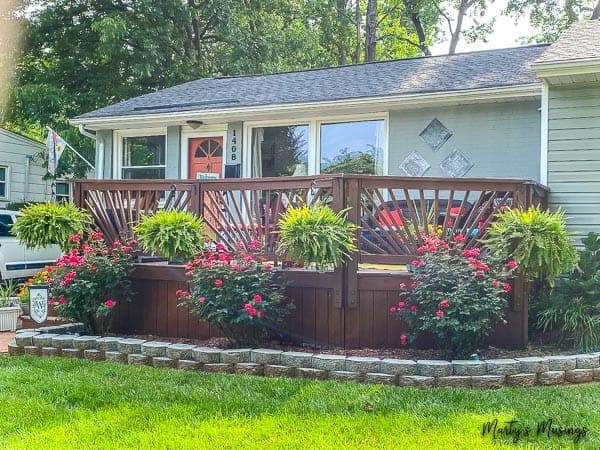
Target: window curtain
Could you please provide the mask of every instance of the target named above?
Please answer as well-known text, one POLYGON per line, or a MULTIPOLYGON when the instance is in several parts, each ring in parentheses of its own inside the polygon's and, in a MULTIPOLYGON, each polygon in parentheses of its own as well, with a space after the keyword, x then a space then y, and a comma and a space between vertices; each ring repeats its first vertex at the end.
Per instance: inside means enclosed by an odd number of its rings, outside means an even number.
POLYGON ((258 178, 262 177, 262 144, 264 140, 264 128, 254 128, 252 132, 252 168, 251 172, 253 177, 257 177, 258 178))

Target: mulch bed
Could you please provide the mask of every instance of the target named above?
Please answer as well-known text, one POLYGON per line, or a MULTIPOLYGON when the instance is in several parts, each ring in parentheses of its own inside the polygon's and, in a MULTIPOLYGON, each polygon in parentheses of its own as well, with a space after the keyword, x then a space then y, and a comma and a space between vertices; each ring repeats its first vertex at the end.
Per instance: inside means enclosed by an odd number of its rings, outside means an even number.
MULTIPOLYGON (((368 348, 358 349, 347 349, 332 347, 321 347, 308 344, 300 345, 295 345, 273 340, 262 344, 260 348, 270 348, 288 351, 314 352, 350 356, 358 356, 417 360, 422 359, 450 360, 454 358, 447 351, 432 349, 405 349, 401 348, 373 349, 368 348)), ((489 347, 476 352, 481 359, 514 358, 519 357, 570 354, 576 353, 571 350, 561 349, 554 346, 531 346, 525 349, 505 349, 493 347, 489 347)), ((235 348, 227 338, 212 338, 207 340, 163 337, 151 335, 130 335, 129 337, 147 340, 156 340, 164 342, 184 343, 207 347, 222 348, 235 348)))

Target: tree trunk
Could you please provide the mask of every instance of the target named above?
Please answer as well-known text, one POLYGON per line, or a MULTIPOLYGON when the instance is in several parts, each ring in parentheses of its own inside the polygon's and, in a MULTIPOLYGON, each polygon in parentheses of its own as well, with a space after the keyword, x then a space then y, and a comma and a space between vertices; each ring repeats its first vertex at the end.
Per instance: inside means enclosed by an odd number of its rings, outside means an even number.
POLYGON ((366 15, 365 40, 365 62, 371 62, 376 60, 376 47, 377 39, 376 35, 377 29, 377 0, 368 0, 367 4, 366 15))
POLYGON ((361 47, 362 42, 361 35, 361 19, 362 17, 360 9, 360 0, 355 0, 355 22, 356 38, 356 42, 354 60, 355 65, 360 61, 361 47))
POLYGON ((422 52, 425 56, 430 56, 431 52, 426 42, 426 38, 424 30, 418 13, 411 13, 411 20, 415 29, 419 42, 419 47, 422 52))
POLYGON ((337 14, 337 27, 339 31, 337 34, 338 58, 338 65, 347 65, 346 45, 347 41, 346 36, 347 27, 346 14, 346 6, 347 0, 337 0, 337 6, 336 4, 337 14))

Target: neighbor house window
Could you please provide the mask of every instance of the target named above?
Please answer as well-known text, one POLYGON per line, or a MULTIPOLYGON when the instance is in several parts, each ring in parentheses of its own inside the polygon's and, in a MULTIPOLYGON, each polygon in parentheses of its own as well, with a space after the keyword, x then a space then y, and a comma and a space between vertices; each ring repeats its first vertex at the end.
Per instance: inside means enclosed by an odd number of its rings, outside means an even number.
POLYGON ((4 166, 0 166, 0 198, 5 199, 7 198, 8 194, 8 168, 4 166))
POLYGON ((70 186, 68 182, 64 181, 56 181, 55 186, 55 198, 58 203, 66 202, 70 202, 70 186))
POLYGON ((251 137, 252 167, 251 172, 253 177, 273 177, 307 175, 308 161, 308 138, 309 126, 305 124, 297 125, 265 127, 253 128, 251 137))
POLYGON ((370 120, 368 121, 361 121, 338 123, 321 123, 320 128, 320 174, 335 173, 372 174, 383 175, 384 131, 384 120, 370 120))
POLYGON ((166 166, 166 139, 165 135, 154 135, 148 136, 123 137, 123 145, 121 171, 121 175, 123 179, 164 179, 166 166))

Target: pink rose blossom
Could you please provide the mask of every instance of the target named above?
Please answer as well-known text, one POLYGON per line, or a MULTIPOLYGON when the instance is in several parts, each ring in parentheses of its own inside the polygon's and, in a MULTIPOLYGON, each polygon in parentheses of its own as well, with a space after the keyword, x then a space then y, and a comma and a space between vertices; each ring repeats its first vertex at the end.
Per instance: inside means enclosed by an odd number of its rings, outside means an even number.
POLYGON ((260 303, 262 300, 262 299, 261 295, 257 294, 256 293, 253 297, 253 301, 256 303, 260 303))
POLYGON ((514 260, 512 260, 507 263, 507 267, 511 270, 513 270, 518 267, 518 263, 514 260))
POLYGON ((442 308, 446 308, 450 307, 450 304, 448 300, 446 299, 442 299, 440 302, 440 307, 442 308))
POLYGON ((444 316, 444 312, 441 310, 437 310, 436 312, 436 316, 440 318, 442 318, 444 316))
POLYGON ((214 285, 219 288, 223 286, 223 281, 221 279, 217 279, 214 281, 214 285))
POLYGON ((393 314, 394 313, 396 313, 397 309, 397 308, 393 306, 389 308, 389 312, 393 314))
POLYGON ((507 293, 511 292, 512 288, 510 284, 506 283, 505 283, 503 287, 504 292, 507 293))
POLYGON ((405 346, 408 342, 408 336, 405 334, 401 334, 400 337, 400 342, 402 346, 405 346))
POLYGON ((115 306, 115 302, 111 299, 107 299, 104 303, 107 308, 111 309, 115 306))
POLYGON ((398 305, 398 308, 402 309, 404 308, 406 304, 405 302, 401 300, 402 301, 399 301, 397 305, 398 305))

